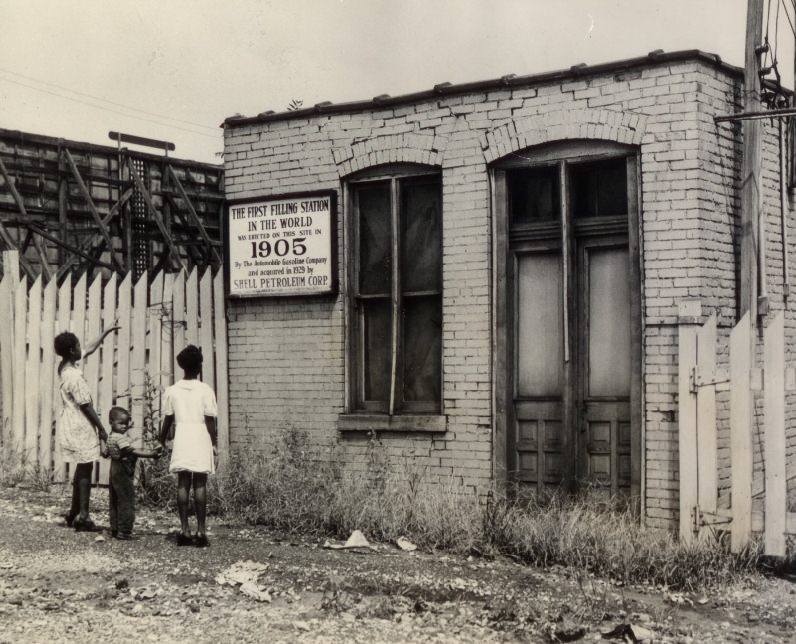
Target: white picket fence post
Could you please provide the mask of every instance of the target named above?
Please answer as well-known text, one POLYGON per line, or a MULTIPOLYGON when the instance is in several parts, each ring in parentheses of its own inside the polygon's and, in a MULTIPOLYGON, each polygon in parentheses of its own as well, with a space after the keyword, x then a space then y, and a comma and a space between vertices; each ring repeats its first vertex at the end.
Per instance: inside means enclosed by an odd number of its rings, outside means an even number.
POLYGON ((756 384, 760 370, 754 368, 755 340, 748 313, 731 330, 729 341, 729 375, 719 375, 716 366, 717 340, 717 321, 714 313, 702 326, 694 326, 702 311, 697 302, 686 302, 680 306, 679 390, 680 538, 687 542, 713 528, 729 530, 731 550, 738 553, 748 546, 754 532, 763 532, 765 554, 785 556, 787 535, 796 533, 796 514, 787 512, 785 400, 786 382, 796 379, 792 370, 788 379, 785 364, 786 349, 783 311, 777 312, 763 332, 763 353, 764 365, 762 382, 756 384), (729 380, 730 398, 729 430, 730 448, 730 509, 718 508, 718 481, 716 401, 716 388, 723 385, 729 380), (765 494, 763 512, 753 506, 753 424, 754 390, 764 390, 763 406, 765 494))

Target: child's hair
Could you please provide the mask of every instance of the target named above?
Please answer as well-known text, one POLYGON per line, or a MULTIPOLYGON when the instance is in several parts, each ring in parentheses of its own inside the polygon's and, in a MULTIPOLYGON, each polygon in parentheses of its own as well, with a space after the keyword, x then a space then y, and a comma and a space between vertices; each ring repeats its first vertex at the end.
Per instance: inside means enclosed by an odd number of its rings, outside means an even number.
POLYGON ((126 409, 119 406, 113 406, 109 412, 109 422, 113 422, 120 419, 122 417, 130 417, 129 413, 126 409))
POLYGON ((79 342, 77 337, 74 333, 66 331, 59 334, 54 338, 54 349, 56 354, 62 358, 66 358, 70 356, 71 351, 79 342))
POLYGON ((203 360, 201 349, 189 343, 177 356, 177 363, 183 370, 189 373, 198 373, 201 368, 203 360))

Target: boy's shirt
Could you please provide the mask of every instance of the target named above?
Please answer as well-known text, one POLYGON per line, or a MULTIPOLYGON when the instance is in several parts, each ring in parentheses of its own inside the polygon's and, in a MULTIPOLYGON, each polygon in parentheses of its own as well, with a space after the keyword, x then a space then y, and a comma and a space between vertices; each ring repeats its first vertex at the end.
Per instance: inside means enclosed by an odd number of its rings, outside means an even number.
POLYGON ((134 444, 129 435, 115 432, 111 432, 108 439, 107 444, 110 457, 113 461, 117 461, 121 463, 126 471, 131 477, 134 476, 137 457, 131 452, 134 448, 134 444))

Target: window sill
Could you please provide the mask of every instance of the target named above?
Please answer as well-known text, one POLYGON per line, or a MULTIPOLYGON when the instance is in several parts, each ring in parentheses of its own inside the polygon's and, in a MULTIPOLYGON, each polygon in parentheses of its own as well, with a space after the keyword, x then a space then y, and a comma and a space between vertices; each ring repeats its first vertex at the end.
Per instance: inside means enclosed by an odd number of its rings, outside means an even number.
POLYGON ((364 413, 357 414, 342 414, 338 416, 337 429, 342 432, 394 431, 405 432, 433 432, 439 433, 447 431, 447 416, 430 414, 411 414, 390 416, 386 414, 364 413))

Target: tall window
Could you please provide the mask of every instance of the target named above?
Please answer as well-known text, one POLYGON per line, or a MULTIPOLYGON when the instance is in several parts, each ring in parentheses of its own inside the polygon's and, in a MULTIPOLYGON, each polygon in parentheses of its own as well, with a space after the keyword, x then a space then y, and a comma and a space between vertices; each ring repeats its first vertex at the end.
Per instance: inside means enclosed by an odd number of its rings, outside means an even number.
POLYGON ((439 413, 441 409, 441 304, 442 282, 441 222, 441 183, 439 174, 408 172, 353 182, 349 186, 353 209, 354 255, 352 265, 356 332, 355 337, 355 410, 393 414, 410 413, 439 413))

